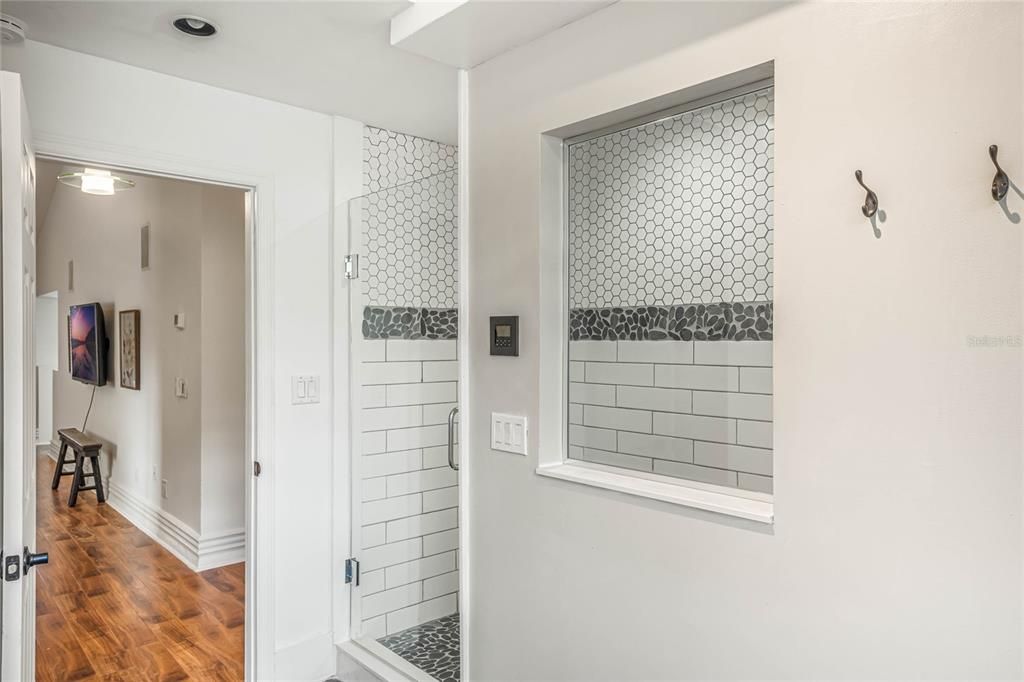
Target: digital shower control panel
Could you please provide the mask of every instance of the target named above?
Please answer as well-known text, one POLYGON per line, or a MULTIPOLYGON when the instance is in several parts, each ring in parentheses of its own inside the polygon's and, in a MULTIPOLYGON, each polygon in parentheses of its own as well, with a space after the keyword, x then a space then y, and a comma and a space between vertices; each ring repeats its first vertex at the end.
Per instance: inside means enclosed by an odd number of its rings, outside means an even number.
POLYGON ((490 355, 495 356, 518 356, 518 316, 491 316, 490 321, 490 355))

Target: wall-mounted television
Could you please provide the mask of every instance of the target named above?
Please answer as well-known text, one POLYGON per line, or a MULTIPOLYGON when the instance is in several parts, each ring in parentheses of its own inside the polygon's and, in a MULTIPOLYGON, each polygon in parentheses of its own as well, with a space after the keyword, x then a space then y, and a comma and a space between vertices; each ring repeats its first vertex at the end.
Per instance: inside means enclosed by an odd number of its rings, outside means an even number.
POLYGON ((99 303, 91 303, 70 306, 69 323, 69 344, 70 372, 73 379, 83 383, 101 386, 106 383, 106 357, 108 342, 105 329, 105 324, 103 311, 99 303))

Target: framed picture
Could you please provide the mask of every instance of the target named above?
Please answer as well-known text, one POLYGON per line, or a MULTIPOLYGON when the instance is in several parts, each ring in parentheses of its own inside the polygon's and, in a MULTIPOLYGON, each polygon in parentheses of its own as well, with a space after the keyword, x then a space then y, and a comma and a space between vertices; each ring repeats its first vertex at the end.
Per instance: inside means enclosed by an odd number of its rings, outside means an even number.
POLYGON ((119 313, 119 337, 120 357, 119 366, 121 387, 140 391, 140 310, 126 310, 119 313))

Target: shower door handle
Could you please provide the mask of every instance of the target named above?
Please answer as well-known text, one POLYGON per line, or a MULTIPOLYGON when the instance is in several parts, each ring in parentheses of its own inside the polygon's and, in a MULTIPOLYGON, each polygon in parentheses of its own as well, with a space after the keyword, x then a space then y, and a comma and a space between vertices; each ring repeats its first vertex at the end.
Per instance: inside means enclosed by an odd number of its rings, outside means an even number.
POLYGON ((459 410, 458 406, 451 408, 448 417, 448 464, 453 470, 458 471, 459 467, 454 460, 454 420, 459 410))

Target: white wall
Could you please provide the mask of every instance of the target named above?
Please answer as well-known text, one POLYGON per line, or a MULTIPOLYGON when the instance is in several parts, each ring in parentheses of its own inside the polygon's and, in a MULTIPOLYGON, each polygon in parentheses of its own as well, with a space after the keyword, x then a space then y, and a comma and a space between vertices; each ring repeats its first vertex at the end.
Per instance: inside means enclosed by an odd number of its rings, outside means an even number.
POLYGON ((37 395, 37 444, 49 444, 53 431, 53 392, 54 374, 58 367, 58 334, 59 324, 56 292, 49 292, 36 298, 35 324, 37 395))
MULTIPOLYGON (((471 305, 463 328, 470 333, 470 389, 477 414, 470 429, 471 674, 474 679, 850 678, 1021 677, 1022 631, 1021 348, 972 346, 969 336, 1021 334, 1021 231, 988 196, 993 172, 986 148, 997 142, 1006 167, 1022 171, 1022 4, 878 3, 805 3, 783 8, 761 3, 620 3, 475 69, 470 75, 471 305), (488 450, 488 411, 538 415, 538 223, 542 132, 770 60, 775 60, 775 525, 770 529, 534 475, 535 461, 488 450), (520 314, 520 359, 489 358, 484 324, 489 314, 520 314), (878 239, 859 211, 865 197, 852 175, 860 167, 888 215, 878 239)), ((1010 194, 1010 210, 1024 214, 1024 198, 1010 194)))
POLYGON ((272 395, 262 394, 260 414, 273 416, 261 421, 262 433, 272 436, 260 452, 264 475, 255 482, 257 557, 264 570, 256 574, 255 590, 259 595, 258 674, 264 678, 316 679, 334 672, 333 640, 347 637, 347 622, 333 623, 331 593, 340 575, 332 543, 347 544, 347 529, 332 535, 331 382, 321 381, 322 403, 292 407, 290 403, 290 376, 300 374, 328 376, 331 363, 329 232, 332 204, 332 168, 338 177, 359 178, 362 126, 349 121, 333 126, 331 117, 28 41, 23 47, 3 50, 3 67, 22 74, 38 146, 103 149, 101 162, 144 155, 168 169, 206 168, 215 178, 240 177, 259 179, 264 190, 257 198, 258 219, 272 225, 272 244, 262 246, 267 258, 258 264, 258 297, 270 303, 258 324, 268 323, 274 332, 256 341, 269 353, 263 368, 273 371, 272 395), (332 126, 353 151, 333 163, 332 150, 346 146, 336 138, 332 147, 332 126))

